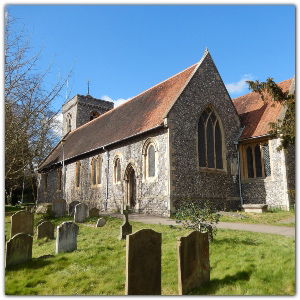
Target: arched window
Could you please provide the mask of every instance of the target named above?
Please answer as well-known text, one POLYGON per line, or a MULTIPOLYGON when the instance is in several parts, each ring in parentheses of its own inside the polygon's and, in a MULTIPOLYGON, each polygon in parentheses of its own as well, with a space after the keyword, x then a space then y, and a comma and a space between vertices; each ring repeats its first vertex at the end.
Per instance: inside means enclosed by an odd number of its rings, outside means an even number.
POLYGON ((150 146, 148 148, 148 156, 147 154, 148 162, 148 177, 154 177, 155 175, 155 149, 153 145, 151 143, 150 146))
POLYGON ((270 160, 269 147, 268 142, 259 142, 243 145, 241 150, 245 152, 243 165, 244 171, 244 176, 246 179, 265 178, 271 176, 271 169, 270 160))
POLYGON ((204 168, 215 169, 223 169, 223 156, 222 135, 220 125, 220 123, 215 114, 208 106, 202 113, 199 120, 198 125, 198 150, 199 166, 204 168))
POLYGON ((121 180, 121 169, 120 158, 118 158, 115 160, 114 173, 115 183, 120 182, 121 180))
POLYGON ((71 114, 68 114, 67 117, 66 124, 67 128, 67 132, 71 131, 71 122, 72 118, 71 114))
POLYGON ((77 163, 76 161, 76 188, 79 188, 80 187, 81 173, 81 164, 79 160, 77 163))
POLYGON ((96 118, 100 115, 97 111, 92 111, 90 114, 90 121, 96 118))

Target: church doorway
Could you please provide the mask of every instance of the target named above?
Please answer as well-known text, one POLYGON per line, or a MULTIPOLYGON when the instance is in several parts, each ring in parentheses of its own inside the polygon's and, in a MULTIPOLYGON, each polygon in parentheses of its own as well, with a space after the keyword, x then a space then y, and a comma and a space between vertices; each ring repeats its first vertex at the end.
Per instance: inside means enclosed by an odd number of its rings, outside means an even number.
POLYGON ((131 210, 133 211, 138 208, 136 207, 137 201, 137 181, 136 179, 137 175, 135 170, 132 164, 130 162, 127 167, 125 173, 125 178, 124 178, 126 183, 125 188, 125 208, 127 204, 129 207, 130 205, 131 210))

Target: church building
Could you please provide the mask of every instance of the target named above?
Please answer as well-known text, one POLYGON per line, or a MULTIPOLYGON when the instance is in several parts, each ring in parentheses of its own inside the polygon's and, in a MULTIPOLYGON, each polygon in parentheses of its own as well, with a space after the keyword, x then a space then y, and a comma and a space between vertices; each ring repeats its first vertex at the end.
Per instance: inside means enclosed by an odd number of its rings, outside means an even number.
MULTIPOLYGON (((90 207, 97 207, 102 210, 119 211, 129 205, 134 212, 168 216, 175 211, 177 204, 183 199, 208 199, 225 205, 226 209, 237 209, 244 204, 254 203, 289 209, 294 201, 287 190, 295 190, 295 158, 293 149, 278 152, 276 148, 280 143, 279 139, 272 139, 269 134, 269 123, 284 117, 285 109, 281 104, 273 104, 270 100, 262 101, 259 95, 253 92, 232 100, 207 49, 200 61, 196 64, 145 91, 114 109, 112 102, 97 99, 90 96, 77 95, 63 105, 63 138, 39 166, 38 191, 38 204, 64 198, 68 204, 74 201, 84 202, 90 207)), ((285 90, 294 91, 294 80, 290 79, 278 84, 285 90)))

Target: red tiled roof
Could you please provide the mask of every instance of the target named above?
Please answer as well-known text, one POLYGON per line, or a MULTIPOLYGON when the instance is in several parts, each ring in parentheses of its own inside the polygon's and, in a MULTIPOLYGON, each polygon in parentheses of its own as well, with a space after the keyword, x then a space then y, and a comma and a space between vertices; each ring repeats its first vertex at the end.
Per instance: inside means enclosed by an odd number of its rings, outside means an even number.
MULTIPOLYGON (((239 140, 266 135, 270 129, 269 122, 276 122, 278 118, 282 108, 282 104, 272 102, 269 95, 265 95, 265 101, 263 101, 258 93, 252 92, 243 96, 233 99, 233 102, 239 115, 241 119, 242 124, 245 128, 239 140)), ((277 84, 285 91, 289 89, 293 79, 290 79, 277 84)))
MULTIPOLYGON (((163 124, 163 119, 182 89, 188 81, 193 72, 196 68, 197 64, 196 64, 149 89, 121 105, 109 111, 97 118, 85 124, 71 132, 67 135, 64 147, 65 159, 71 158, 79 155, 88 152, 124 139, 144 132, 163 124)), ((61 145, 58 145, 38 168, 41 169, 46 166, 54 164, 62 161, 62 152, 61 145)))

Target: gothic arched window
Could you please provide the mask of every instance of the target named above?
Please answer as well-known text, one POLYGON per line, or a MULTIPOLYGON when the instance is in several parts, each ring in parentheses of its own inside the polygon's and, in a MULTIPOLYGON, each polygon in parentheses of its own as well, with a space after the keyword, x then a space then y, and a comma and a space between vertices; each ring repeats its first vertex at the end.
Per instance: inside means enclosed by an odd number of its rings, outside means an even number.
POLYGON ((121 180, 121 169, 120 158, 118 158, 115 160, 114 173, 115 183, 120 182, 121 180))
POLYGON ((153 145, 151 143, 150 146, 148 148, 147 159, 148 157, 148 177, 154 177, 155 175, 155 167, 156 169, 155 162, 155 149, 153 145))
POLYGON ((202 113, 199 120, 198 125, 198 150, 199 166, 204 168, 215 169, 223 169, 223 156, 222 135, 219 121, 214 112, 211 108, 207 107, 202 113))
POLYGON ((72 118, 71 114, 68 114, 67 117, 66 124, 67 128, 67 132, 71 131, 71 122, 72 118))

